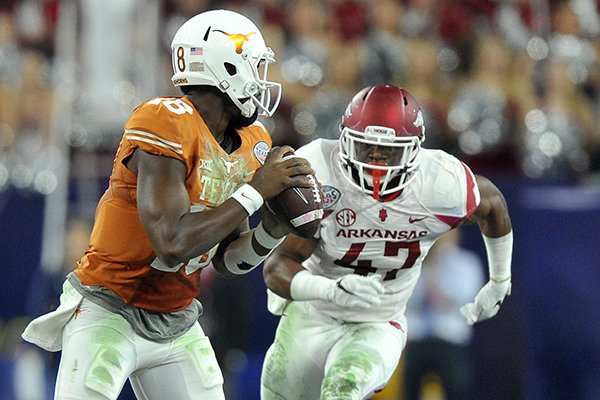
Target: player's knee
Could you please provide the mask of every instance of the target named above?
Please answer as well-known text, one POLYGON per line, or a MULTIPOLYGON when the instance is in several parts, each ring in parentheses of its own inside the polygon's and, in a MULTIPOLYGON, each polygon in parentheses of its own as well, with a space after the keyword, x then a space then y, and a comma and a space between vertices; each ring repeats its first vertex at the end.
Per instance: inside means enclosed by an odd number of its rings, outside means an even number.
POLYGON ((321 399, 351 400, 363 398, 361 395, 364 391, 365 386, 369 381, 369 373, 359 367, 354 366, 350 364, 333 366, 325 377, 322 384, 321 391, 321 399))
POLYGON ((356 349, 356 351, 340 357, 330 368, 323 381, 321 389, 321 398, 326 399, 347 400, 360 399, 364 398, 367 393, 372 393, 375 388, 378 374, 378 365, 382 365, 383 361, 377 352, 370 351, 366 349, 356 349))
POLYGON ((349 373, 346 373, 324 378, 321 389, 321 399, 349 400, 356 400, 360 399, 360 392, 361 382, 355 378, 358 378, 349 373))
POLYGON ((194 367, 195 373, 185 379, 190 379, 194 376, 198 377, 202 386, 207 390, 213 388, 223 388, 224 379, 213 348, 209 338, 197 332, 190 332, 182 337, 178 342, 184 350, 182 360, 189 359, 194 367))
POLYGON ((116 398, 122 387, 128 375, 121 352, 116 347, 104 346, 98 350, 91 363, 84 382, 86 387, 98 393, 105 395, 109 398, 116 398))

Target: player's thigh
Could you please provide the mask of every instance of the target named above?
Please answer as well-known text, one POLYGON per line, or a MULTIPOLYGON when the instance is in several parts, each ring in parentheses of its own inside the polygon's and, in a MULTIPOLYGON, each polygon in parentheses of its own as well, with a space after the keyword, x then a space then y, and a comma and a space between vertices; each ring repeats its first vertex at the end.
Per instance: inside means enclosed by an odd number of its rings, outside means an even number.
POLYGON ((59 400, 78 399, 116 399, 135 364, 135 349, 132 328, 125 319, 98 306, 88 300, 84 299, 73 318, 64 328, 63 335, 61 359, 56 381, 55 398, 59 400))
POLYGON ((261 376, 261 399, 265 400, 274 399, 312 399, 319 398, 320 384, 322 380, 327 354, 332 345, 341 335, 341 329, 337 323, 328 322, 316 314, 315 310, 309 306, 309 302, 292 302, 286 307, 285 314, 281 318, 277 329, 275 339, 266 354, 261 376))
POLYGON ((321 390, 321 398, 354 399, 363 399, 371 396, 386 385, 397 367, 403 349, 406 343, 406 333, 388 323, 361 323, 350 325, 343 337, 333 346, 327 361, 324 378, 321 390))
POLYGON ((134 372, 130 378, 133 389, 138 399, 143 400, 162 400, 166 399, 193 400, 197 399, 218 400, 224 399, 223 384, 223 376, 210 341, 205 335, 199 324, 197 322, 187 333, 173 341, 170 352, 157 363, 140 369, 134 372))

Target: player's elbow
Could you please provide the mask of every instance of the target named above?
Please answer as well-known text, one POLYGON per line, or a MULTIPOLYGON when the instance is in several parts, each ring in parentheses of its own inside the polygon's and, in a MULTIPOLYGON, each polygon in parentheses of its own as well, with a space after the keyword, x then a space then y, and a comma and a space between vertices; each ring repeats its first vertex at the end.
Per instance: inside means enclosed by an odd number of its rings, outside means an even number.
POLYGON ((174 268, 183 263, 184 259, 176 253, 161 251, 163 252, 157 252, 157 256, 166 266, 170 268, 174 268))
POLYGON ((154 246, 154 251, 158 258, 169 267, 172 268, 176 267, 187 260, 188 258, 182 248, 172 241, 164 240, 160 242, 160 244, 154 246))

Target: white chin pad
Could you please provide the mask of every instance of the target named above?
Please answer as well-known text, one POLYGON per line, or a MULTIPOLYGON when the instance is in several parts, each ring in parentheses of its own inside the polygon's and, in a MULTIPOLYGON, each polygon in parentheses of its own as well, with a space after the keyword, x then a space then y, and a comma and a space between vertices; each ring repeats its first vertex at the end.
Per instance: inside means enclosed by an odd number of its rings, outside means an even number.
POLYGON ((244 109, 241 110, 243 116, 248 118, 252 116, 256 110, 256 106, 253 102, 252 99, 248 99, 244 104, 243 102, 244 109), (250 111, 245 111, 248 110, 250 111))

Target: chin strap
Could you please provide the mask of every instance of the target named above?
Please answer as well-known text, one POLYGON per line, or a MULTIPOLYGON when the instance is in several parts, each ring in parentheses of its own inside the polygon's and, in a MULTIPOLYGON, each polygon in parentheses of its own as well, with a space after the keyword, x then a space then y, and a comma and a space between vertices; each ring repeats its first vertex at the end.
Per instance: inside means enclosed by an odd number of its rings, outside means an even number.
POLYGON ((246 117, 241 114, 238 118, 232 121, 231 120, 231 124, 234 129, 238 129, 246 127, 252 125, 257 120, 259 113, 259 112, 257 107, 251 117, 246 117))

